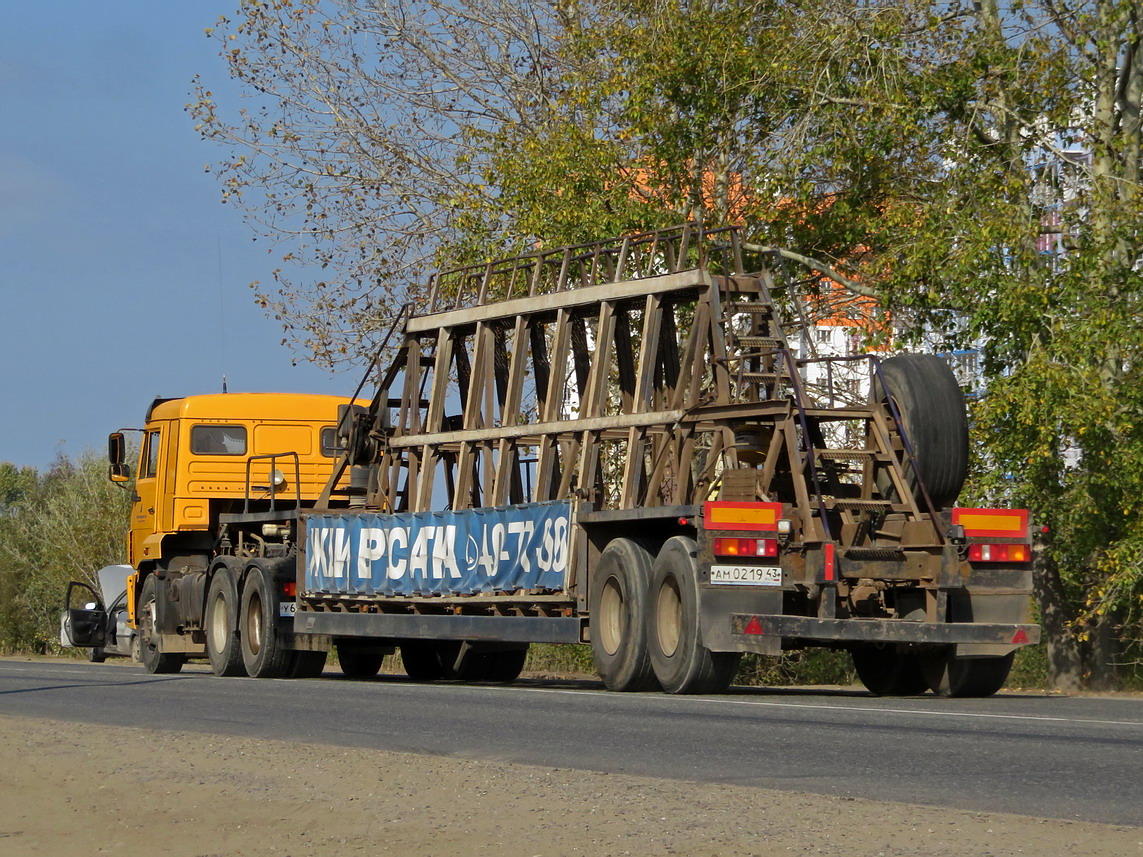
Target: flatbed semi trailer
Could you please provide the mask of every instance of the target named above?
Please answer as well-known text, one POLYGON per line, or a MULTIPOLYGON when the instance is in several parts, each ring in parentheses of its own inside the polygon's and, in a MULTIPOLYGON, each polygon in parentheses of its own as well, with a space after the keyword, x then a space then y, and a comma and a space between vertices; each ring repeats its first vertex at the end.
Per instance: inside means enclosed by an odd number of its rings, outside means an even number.
MULTIPOLYGON (((590 643, 597 671, 608 689, 703 693, 726 689, 744 651, 770 655, 812 645, 851 651, 859 678, 876 694, 989 695, 1004 684, 1015 649, 1040 640, 1031 618, 1031 526, 1025 510, 962 508, 955 504, 967 471, 967 426, 963 396, 949 367, 936 355, 818 357, 795 348, 806 300, 777 285, 763 258, 749 268, 737 230, 686 227, 542 252, 435 275, 427 308, 404 319, 403 339, 370 400, 344 400, 307 424, 325 437, 322 487, 299 476, 292 492, 274 489, 276 476, 306 460, 282 433, 260 456, 246 457, 242 488, 197 482, 211 508, 200 526, 133 537, 133 611, 148 669, 176 669, 187 656, 206 655, 217 674, 304 675, 319 672, 331 648, 348 674, 371 675, 385 653, 397 651, 412 678, 510 681, 520 673, 529 643, 590 643), (862 394, 808 384, 809 366, 866 378, 862 394), (140 555, 135 543, 154 545, 155 555, 140 555)), ((188 447, 168 460, 178 475, 203 465, 188 447)))

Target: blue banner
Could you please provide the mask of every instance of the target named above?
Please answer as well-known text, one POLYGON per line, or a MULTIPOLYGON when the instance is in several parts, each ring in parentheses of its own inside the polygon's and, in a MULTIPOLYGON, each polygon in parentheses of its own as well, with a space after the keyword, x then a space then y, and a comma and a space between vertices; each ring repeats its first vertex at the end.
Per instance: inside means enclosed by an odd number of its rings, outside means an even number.
POLYGON ((347 513, 305 515, 305 579, 307 591, 355 594, 397 595, 469 593, 543 588, 562 591, 565 584, 570 544, 570 502, 558 502, 444 512, 391 514, 347 513))

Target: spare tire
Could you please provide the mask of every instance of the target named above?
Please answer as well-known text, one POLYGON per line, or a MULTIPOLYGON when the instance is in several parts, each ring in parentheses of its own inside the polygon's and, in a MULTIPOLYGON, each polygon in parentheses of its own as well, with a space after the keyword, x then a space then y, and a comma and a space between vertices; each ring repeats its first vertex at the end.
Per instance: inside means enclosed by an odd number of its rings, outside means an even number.
MULTIPOLYGON (((933 504, 939 508, 951 505, 958 496, 968 473, 968 428, 964 396, 954 374, 946 362, 933 354, 904 354, 880 361, 880 375, 874 379, 872 397, 873 403, 885 403, 891 395, 904 424, 903 428, 914 453, 920 477, 933 504)), ((895 495, 888 472, 882 470, 877 477, 877 487, 883 496, 893 499, 895 495)), ((923 504, 923 497, 917 483, 917 474, 913 473, 908 480, 916 498, 923 504)))

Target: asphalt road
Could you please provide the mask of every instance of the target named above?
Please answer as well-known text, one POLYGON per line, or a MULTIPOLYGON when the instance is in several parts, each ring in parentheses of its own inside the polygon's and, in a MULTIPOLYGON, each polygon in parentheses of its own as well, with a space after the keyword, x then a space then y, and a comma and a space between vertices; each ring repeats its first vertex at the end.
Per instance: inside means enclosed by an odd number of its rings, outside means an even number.
POLYGON ((673 697, 661 694, 611 694, 592 682, 522 681, 512 686, 419 684, 397 676, 350 682, 329 671, 321 680, 217 679, 197 666, 175 676, 151 676, 136 665, 0 660, 0 715, 179 730, 295 741, 301 754, 320 753, 319 745, 360 747, 709 782, 1068 819, 1143 826, 1143 698, 1063 698, 1032 695, 1001 695, 985 700, 948 700, 929 697, 877 699, 856 691, 749 689, 714 697, 673 697))

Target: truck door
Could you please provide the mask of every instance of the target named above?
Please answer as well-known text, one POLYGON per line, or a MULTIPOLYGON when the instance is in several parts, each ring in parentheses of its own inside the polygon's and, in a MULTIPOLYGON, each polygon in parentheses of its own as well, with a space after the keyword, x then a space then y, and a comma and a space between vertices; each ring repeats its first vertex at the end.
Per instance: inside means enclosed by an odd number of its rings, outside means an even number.
POLYGON ((161 428, 147 428, 144 435, 137 473, 130 525, 129 548, 129 563, 138 569, 141 562, 156 558, 144 553, 144 541, 155 533, 157 520, 156 515, 159 481, 157 476, 161 450, 162 434, 161 428))

